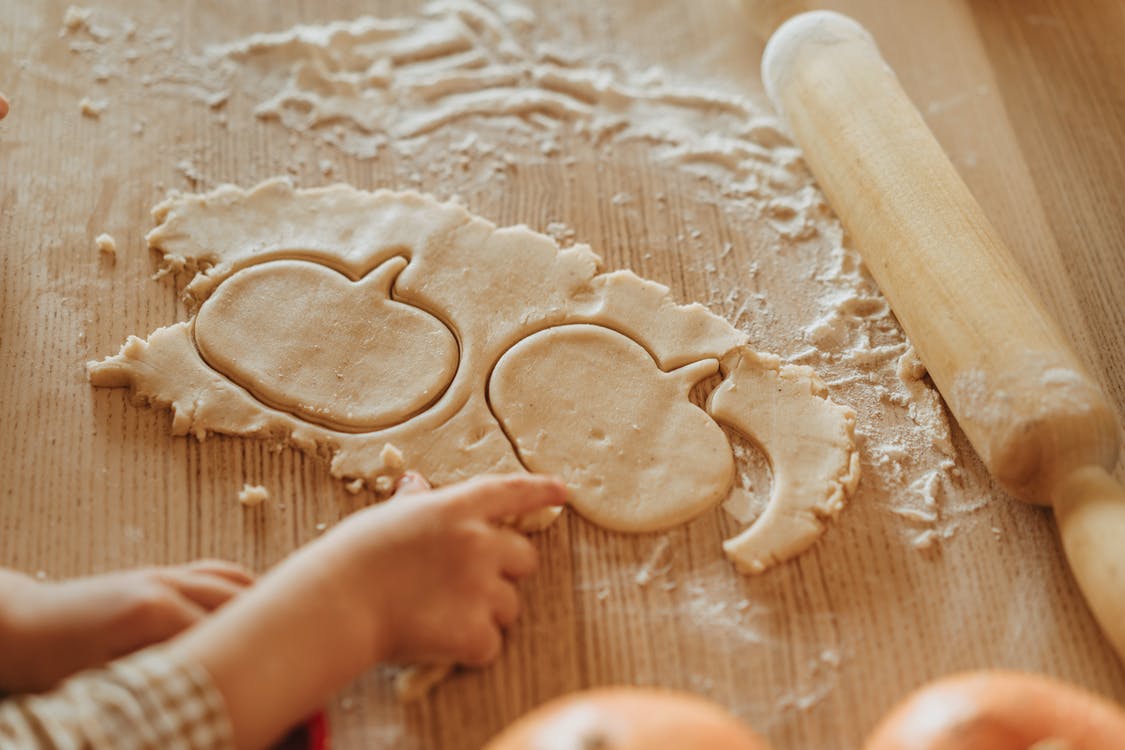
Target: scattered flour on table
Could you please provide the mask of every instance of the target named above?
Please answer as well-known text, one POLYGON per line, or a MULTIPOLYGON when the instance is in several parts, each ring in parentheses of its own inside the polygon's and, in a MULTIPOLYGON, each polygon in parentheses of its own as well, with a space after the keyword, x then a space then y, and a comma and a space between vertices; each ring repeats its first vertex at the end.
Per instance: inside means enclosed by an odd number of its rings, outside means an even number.
MULTIPOLYGON (((567 17, 540 17, 516 2, 441 0, 424 5, 416 15, 391 18, 365 17, 248 36, 201 50, 179 50, 169 28, 140 29, 131 18, 72 6, 64 15, 60 32, 101 78, 128 77, 150 94, 194 98, 217 118, 236 102, 249 103, 259 118, 278 121, 291 131, 290 146, 300 138, 315 139, 354 159, 392 151, 404 182, 419 183, 423 174, 446 186, 490 184, 527 165, 544 161, 571 167, 580 153, 606 159, 622 148, 643 148, 650 160, 696 178, 696 195, 653 197, 663 211, 678 206, 686 230, 676 238, 687 260, 716 281, 705 303, 751 334, 755 348, 779 352, 788 363, 811 365, 826 382, 833 398, 854 407, 865 467, 861 490, 901 520, 905 543, 922 549, 952 535, 962 516, 980 505, 953 506, 948 489, 960 479, 945 409, 891 313, 777 118, 734 87, 711 81, 681 80, 664 70, 568 41, 564 46, 549 31, 567 27, 567 17), (709 237, 695 223, 706 212, 718 211, 734 229, 730 238, 709 237), (743 285, 722 284, 718 269, 739 262, 743 285)), ((741 523, 757 517, 766 496, 745 471, 727 507, 741 523)), ((176 166, 193 190, 208 182, 190 157, 176 166)), ((544 229, 566 247, 579 239, 567 223, 553 220, 544 229)), ((607 201, 615 210, 631 211, 638 196, 619 190, 607 201)), ((333 160, 318 161, 325 176, 337 170, 333 160)))
MULTIPOLYGON (((682 232, 665 240, 691 272, 715 280, 702 302, 750 334, 754 348, 779 353, 786 363, 813 366, 836 401, 853 406, 864 467, 857 502, 881 509, 909 548, 928 549, 950 537, 981 504, 958 499, 959 468, 946 411, 917 357, 777 117, 741 91, 742 82, 690 79, 570 40, 561 44, 556 31, 577 25, 564 6, 539 16, 512 2, 448 0, 423 5, 416 14, 393 18, 364 17, 252 35, 203 49, 179 48, 169 28, 139 28, 131 19, 104 11, 67 13, 63 33, 107 90, 131 82, 148 95, 193 100, 219 127, 246 109, 291 131, 290 147, 309 142, 333 155, 308 162, 328 177, 353 160, 390 157, 399 186, 437 185, 449 195, 481 185, 503 189, 504 182, 531 165, 548 165, 570 174, 583 164, 642 152, 645 161, 685 176, 683 191, 647 195, 642 184, 607 189, 605 210, 627 215, 645 205, 679 220, 682 232)), ((678 571, 669 552, 682 546, 665 537, 649 543, 647 558, 622 581, 593 577, 576 582, 601 608, 612 609, 628 584, 648 598, 676 600, 668 615, 690 618, 727 637, 758 646, 776 642, 781 625, 759 625, 777 614, 761 611, 737 589, 704 581, 710 571, 678 571)), ((740 480, 724 507, 736 523, 749 524, 761 513, 768 491, 768 467, 754 447, 734 443, 740 480)), ((815 706, 834 686, 841 652, 833 646, 801 674, 801 689, 780 699, 777 709, 803 711, 815 706)), ((579 237, 563 215, 542 228, 564 245, 595 238, 579 237)), ((180 171, 194 187, 208 180, 195 166, 202 157, 181 162, 180 171)), ((145 134, 144 120, 134 120, 134 134, 145 134)))
POLYGON ((646 586, 656 578, 662 576, 671 569, 671 564, 665 564, 665 559, 671 547, 671 537, 662 535, 657 541, 646 559, 634 576, 635 583, 640 586, 646 586))

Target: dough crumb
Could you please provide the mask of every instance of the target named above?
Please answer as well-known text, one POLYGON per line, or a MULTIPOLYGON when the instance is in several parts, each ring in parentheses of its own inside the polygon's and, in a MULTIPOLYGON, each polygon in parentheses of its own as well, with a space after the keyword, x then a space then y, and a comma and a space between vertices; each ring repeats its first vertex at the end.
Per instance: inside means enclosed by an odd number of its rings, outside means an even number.
POLYGON ((562 222, 550 222, 546 228, 546 233, 552 237, 561 247, 568 247, 574 244, 576 236, 575 230, 562 222))
POLYGON ((209 96, 206 100, 208 107, 212 109, 220 109, 226 104, 230 96, 230 90, 223 90, 209 96))
POLYGON ((100 118, 101 114, 107 109, 108 104, 105 99, 92 100, 88 97, 83 97, 79 103, 80 110, 82 115, 91 118, 96 119, 100 118))
POLYGON ((266 487, 259 485, 244 484, 243 488, 238 494, 238 499, 241 505, 245 507, 254 507, 260 505, 265 501, 270 499, 270 494, 266 487))
POLYGON ((106 259, 110 264, 115 263, 117 246, 113 237, 107 233, 102 233, 97 236, 95 240, 96 246, 101 256, 106 259))
POLYGON ((911 543, 914 548, 920 550, 926 550, 934 548, 940 539, 938 532, 933 529, 928 529, 919 533, 912 539, 911 543))
POLYGON ((189 159, 182 159, 176 164, 176 168, 187 181, 194 187, 198 187, 202 180, 202 175, 193 162, 189 159))
POLYGON ((402 451, 391 443, 385 443, 381 449, 379 458, 381 463, 380 475, 375 478, 371 488, 381 497, 389 496, 394 493, 397 482, 404 472, 405 462, 402 451))
POLYGON ((77 31, 87 25, 92 12, 90 8, 75 6, 69 6, 65 12, 63 18, 64 33, 77 31))
POLYGON ((400 449, 390 443, 385 443, 380 453, 380 459, 384 468, 389 473, 393 473, 397 474, 401 473, 405 465, 403 455, 400 449))
POLYGON ((357 478, 345 484, 346 491, 353 495, 360 493, 365 488, 365 483, 363 478, 357 478))
POLYGON ((913 346, 909 346, 900 357, 897 363, 896 370, 896 374, 902 382, 907 384, 921 380, 926 374, 926 370, 924 365, 918 357, 913 346))
POLYGON ((754 494, 742 487, 736 485, 732 489, 727 498, 722 504, 722 508, 737 521, 744 525, 749 525, 759 516, 764 509, 764 504, 757 499, 754 494))

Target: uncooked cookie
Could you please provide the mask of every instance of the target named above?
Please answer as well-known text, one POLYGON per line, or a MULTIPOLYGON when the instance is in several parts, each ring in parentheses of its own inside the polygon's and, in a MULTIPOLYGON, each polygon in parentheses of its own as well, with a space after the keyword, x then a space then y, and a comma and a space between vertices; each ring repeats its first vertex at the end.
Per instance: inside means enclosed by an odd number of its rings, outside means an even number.
POLYGON ((436 318, 422 310, 390 300, 390 285, 408 262, 398 256, 387 261, 361 279, 352 279, 319 263, 289 260, 256 265, 233 275, 206 300, 195 317, 194 342, 205 361, 267 405, 338 431, 367 432, 402 422, 431 405, 451 382, 459 360, 456 337, 436 318))
POLYGON ((561 476, 572 490, 572 506, 591 521, 610 530, 633 532, 657 531, 682 523, 719 502, 730 488, 735 468, 730 445, 716 422, 687 399, 691 388, 700 380, 719 371, 717 360, 704 360, 667 373, 660 370, 646 350, 631 339, 608 328, 583 324, 551 328, 522 340, 502 356, 489 383, 490 404, 528 470, 561 476))
MULTIPOLYGON (((560 471, 574 482, 580 513, 618 530, 650 530, 685 521, 719 502, 731 488, 731 450, 715 423, 686 398, 691 384, 715 371, 717 361, 746 345, 746 336, 701 306, 673 303, 667 288, 626 271, 601 273, 599 258, 584 244, 561 250, 555 240, 522 227, 499 228, 455 205, 413 193, 365 192, 343 185, 298 191, 286 180, 270 180, 248 191, 228 185, 204 195, 177 195, 157 207, 149 245, 164 254, 166 270, 196 272, 184 292, 196 318, 156 330, 145 340, 130 336, 119 354, 87 366, 93 385, 130 387, 138 399, 173 410, 173 433, 199 437, 215 432, 281 440, 314 454, 331 456, 332 475, 371 486, 409 466, 441 485, 481 473, 542 469, 560 471), (600 484, 561 459, 568 449, 581 454, 602 473, 600 484), (527 407, 538 389, 549 402, 537 410, 527 407), (560 377, 572 387, 564 405, 560 377), (598 444, 611 446, 615 454, 598 455, 598 444), (582 360, 569 356, 588 344, 582 360)), ((829 403, 808 388, 779 391, 742 368, 723 366, 725 392, 764 388, 757 397, 777 414, 800 414, 829 403)), ((717 394, 711 405, 719 417, 758 437, 770 453, 774 439, 787 447, 820 440, 802 428, 795 437, 769 433, 722 406, 729 398, 717 394)), ((850 490, 855 450, 850 443, 835 454, 839 504, 850 490)), ((787 511, 758 519, 755 538, 768 548, 771 527, 783 523, 787 511)), ((532 526, 550 522, 553 511, 525 521, 532 526)), ((798 501, 812 508, 823 501, 819 495, 798 501)))

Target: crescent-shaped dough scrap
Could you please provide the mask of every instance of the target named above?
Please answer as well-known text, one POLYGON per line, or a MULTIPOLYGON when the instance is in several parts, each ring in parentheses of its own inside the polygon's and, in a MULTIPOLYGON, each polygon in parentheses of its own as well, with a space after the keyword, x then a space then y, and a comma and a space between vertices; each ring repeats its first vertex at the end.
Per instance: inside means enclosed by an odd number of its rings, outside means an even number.
POLYGON ((813 544, 825 530, 824 521, 838 514, 860 481, 860 461, 854 438, 855 411, 828 400, 826 387, 810 367, 781 364, 779 358, 742 347, 723 358, 724 381, 709 397, 707 410, 712 416, 758 442, 767 453, 773 476, 771 496, 764 512, 749 528, 724 543, 724 551, 742 573, 756 574, 797 555, 813 544))

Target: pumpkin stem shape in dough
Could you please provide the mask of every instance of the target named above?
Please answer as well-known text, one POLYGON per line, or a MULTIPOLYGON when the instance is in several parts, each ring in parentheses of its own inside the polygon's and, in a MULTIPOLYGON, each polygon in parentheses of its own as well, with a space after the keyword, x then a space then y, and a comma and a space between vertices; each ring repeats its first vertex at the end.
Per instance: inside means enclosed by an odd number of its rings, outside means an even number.
POLYGON ((721 428, 687 397, 694 383, 718 370, 715 359, 694 362, 669 373, 660 370, 649 352, 633 340, 611 329, 589 324, 574 324, 545 329, 518 342, 498 360, 487 387, 492 409, 528 470, 560 475, 572 489, 572 506, 587 519, 610 530, 629 532, 649 532, 665 529, 689 520, 724 499, 732 483, 734 471, 732 450, 721 428))
POLYGON ((725 357, 722 365, 727 376, 708 398, 707 411, 715 418, 758 442, 767 454, 773 473, 771 497, 764 512, 749 528, 724 543, 724 551, 742 573, 759 573, 806 550, 824 533, 824 519, 836 516, 856 488, 860 477, 859 455, 854 442, 854 410, 828 400, 826 387, 809 367, 782 364, 778 358, 742 347, 725 357))
POLYGON ((267 405, 333 429, 350 432, 371 431, 406 420, 432 405, 449 385, 458 367, 459 351, 456 337, 440 320, 425 311, 390 299, 391 284, 408 261, 398 256, 387 261, 357 282, 326 266, 312 262, 293 260, 272 261, 241 270, 222 282, 201 307, 195 320, 195 344, 206 362, 267 405))

